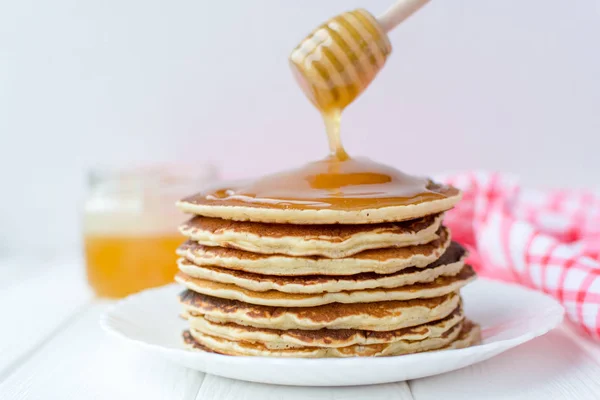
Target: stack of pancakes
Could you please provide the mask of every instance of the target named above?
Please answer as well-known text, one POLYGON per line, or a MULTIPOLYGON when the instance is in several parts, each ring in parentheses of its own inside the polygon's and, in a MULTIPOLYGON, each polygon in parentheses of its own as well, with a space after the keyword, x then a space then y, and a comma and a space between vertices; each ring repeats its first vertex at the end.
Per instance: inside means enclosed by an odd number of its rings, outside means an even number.
POLYGON ((479 327, 465 318, 459 290, 476 277, 472 267, 465 265, 466 251, 451 239, 450 232, 442 225, 443 213, 461 198, 456 189, 453 195, 441 200, 432 200, 419 207, 401 206, 385 215, 393 215, 394 222, 372 221, 377 212, 354 213, 355 224, 334 224, 329 216, 324 224, 318 213, 309 215, 298 209, 275 209, 255 203, 244 206, 224 201, 216 202, 204 194, 186 198, 178 203, 179 209, 196 215, 179 228, 189 240, 178 249, 180 271, 175 279, 188 289, 180 295, 184 317, 189 321, 189 330, 183 333, 185 342, 190 348, 230 355, 307 357, 390 356, 448 348, 462 348, 480 341, 479 327), (289 223, 301 220, 302 224, 289 223))

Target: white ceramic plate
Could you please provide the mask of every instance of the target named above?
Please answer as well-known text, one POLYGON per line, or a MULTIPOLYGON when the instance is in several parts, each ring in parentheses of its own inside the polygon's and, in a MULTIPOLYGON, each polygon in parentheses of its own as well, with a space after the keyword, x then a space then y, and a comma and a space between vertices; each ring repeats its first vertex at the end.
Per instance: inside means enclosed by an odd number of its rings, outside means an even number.
POLYGON ((467 316, 482 326, 483 344, 469 348, 389 357, 370 358, 316 359, 249 357, 234 357, 202 352, 188 351, 183 347, 181 333, 186 327, 186 322, 178 316, 181 310, 176 297, 183 289, 177 285, 171 285, 138 293, 119 302, 101 318, 101 324, 106 331, 142 348, 161 355, 184 366, 208 373, 230 378, 265 383, 289 385, 323 386, 362 385, 400 381, 434 375, 458 369, 490 358, 520 344, 542 335, 558 325, 562 320, 564 311, 561 305, 548 296, 519 286, 482 279, 478 279, 462 291, 467 316))

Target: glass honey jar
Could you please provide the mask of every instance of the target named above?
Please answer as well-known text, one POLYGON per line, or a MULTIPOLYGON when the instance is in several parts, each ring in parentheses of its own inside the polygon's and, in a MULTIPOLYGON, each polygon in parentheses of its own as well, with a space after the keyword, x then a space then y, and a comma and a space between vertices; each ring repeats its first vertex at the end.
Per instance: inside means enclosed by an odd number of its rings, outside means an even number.
POLYGON ((119 298, 144 289, 171 283, 177 270, 175 249, 185 240, 176 229, 187 217, 173 205, 178 199, 195 192, 216 179, 217 175, 215 167, 209 165, 201 167, 177 168, 156 167, 109 171, 92 171, 89 175, 88 194, 84 207, 83 223, 84 247, 88 282, 99 297, 119 298))

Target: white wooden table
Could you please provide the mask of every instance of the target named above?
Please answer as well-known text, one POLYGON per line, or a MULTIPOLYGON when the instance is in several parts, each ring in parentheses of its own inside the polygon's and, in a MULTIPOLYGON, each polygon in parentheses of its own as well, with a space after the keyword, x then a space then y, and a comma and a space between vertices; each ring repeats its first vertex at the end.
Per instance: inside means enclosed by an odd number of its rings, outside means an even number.
POLYGON ((600 345, 580 337, 567 325, 484 363, 446 374, 412 381, 363 387, 317 388, 273 386, 231 380, 192 371, 143 352, 104 334, 99 327, 98 318, 111 303, 93 298, 85 283, 83 268, 79 262, 42 263, 22 260, 0 260, 0 399, 145 399, 191 400, 270 399, 296 400, 347 399, 391 400, 396 399, 438 400, 467 399, 600 399, 600 345))

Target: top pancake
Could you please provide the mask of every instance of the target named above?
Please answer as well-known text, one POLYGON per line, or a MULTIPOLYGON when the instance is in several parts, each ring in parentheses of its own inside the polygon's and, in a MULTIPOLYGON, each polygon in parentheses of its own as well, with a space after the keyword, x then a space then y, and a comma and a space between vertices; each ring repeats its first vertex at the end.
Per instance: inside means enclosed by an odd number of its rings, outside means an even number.
POLYGON ((297 169, 282 172, 251 181, 220 185, 181 200, 176 204, 182 211, 204 216, 239 221, 298 224, 367 224, 402 221, 419 218, 451 209, 461 199, 461 192, 454 187, 436 183, 426 178, 410 176, 390 167, 361 158, 338 160, 330 158, 310 163, 297 169))
POLYGON ((263 254, 281 254, 295 256, 322 256, 332 258, 341 258, 350 256, 369 249, 417 245, 431 242, 437 238, 437 233, 443 218, 442 213, 408 221, 364 225, 297 225, 231 221, 222 219, 197 216, 181 225, 179 229, 182 234, 203 245, 233 248, 263 254))

